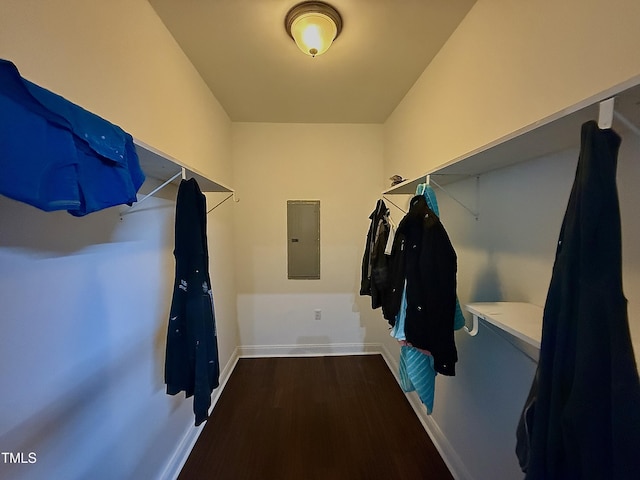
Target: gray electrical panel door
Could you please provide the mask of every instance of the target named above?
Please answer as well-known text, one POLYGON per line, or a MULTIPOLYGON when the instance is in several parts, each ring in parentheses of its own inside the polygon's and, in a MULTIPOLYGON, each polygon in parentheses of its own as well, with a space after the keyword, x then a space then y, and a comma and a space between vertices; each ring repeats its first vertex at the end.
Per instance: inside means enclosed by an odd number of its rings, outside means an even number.
POLYGON ((287 229, 288 279, 320 279, 320 201, 290 200, 287 204, 287 229))

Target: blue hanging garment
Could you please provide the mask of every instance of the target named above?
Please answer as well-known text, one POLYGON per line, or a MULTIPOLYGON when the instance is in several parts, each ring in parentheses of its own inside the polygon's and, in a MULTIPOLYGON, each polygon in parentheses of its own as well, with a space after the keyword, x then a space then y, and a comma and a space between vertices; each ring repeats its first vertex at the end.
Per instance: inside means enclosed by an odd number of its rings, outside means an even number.
POLYGON ((435 378, 437 374, 434 367, 434 360, 432 356, 423 353, 411 346, 403 345, 401 348, 399 372, 401 389, 406 392, 416 391, 420 399, 425 406, 428 414, 431 414, 433 409, 435 388, 435 378))
POLYGON ((22 78, 13 63, 0 59, 0 156, 3 172, 0 178, 0 194, 29 204, 46 211, 65 210, 75 216, 82 216, 95 211, 120 204, 131 204, 137 200, 136 194, 145 179, 135 149, 132 136, 113 124, 53 93, 22 78))
POLYGON ((401 348, 399 363, 399 369, 400 385, 404 392, 408 392, 416 391, 423 404, 425 404, 429 415, 433 409, 435 386, 435 378, 437 374, 435 370, 433 357, 422 352, 420 350, 405 344, 406 340, 404 329, 404 323, 407 305, 406 300, 406 292, 403 292, 400 309, 396 317, 396 321, 390 332, 391 335, 403 344, 401 348))
POLYGON ((402 294, 400 306, 399 310, 395 318, 395 322, 389 334, 399 341, 405 341, 406 339, 404 329, 404 325, 406 314, 407 303, 406 296, 406 279, 405 282, 402 294))

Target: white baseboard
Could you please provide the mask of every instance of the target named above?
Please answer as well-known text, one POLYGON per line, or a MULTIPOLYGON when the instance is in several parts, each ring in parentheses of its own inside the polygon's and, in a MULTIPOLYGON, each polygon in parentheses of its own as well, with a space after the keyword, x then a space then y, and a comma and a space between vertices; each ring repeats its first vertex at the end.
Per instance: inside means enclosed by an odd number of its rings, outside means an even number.
POLYGON ((343 344, 304 344, 300 345, 296 344, 292 345, 247 345, 238 347, 238 356, 242 358, 261 357, 288 357, 311 356, 347 355, 362 354, 380 354, 380 344, 374 343, 345 343, 343 344))
MULTIPOLYGON (((252 345, 238 346, 220 375, 220 386, 214 391, 210 413, 212 412, 239 358, 280 357, 319 356, 365 354, 381 354, 395 378, 399 382, 398 371, 398 362, 383 344, 375 343, 350 343, 348 344, 318 344, 296 345, 252 345)), ((457 480, 473 480, 461 459, 448 441, 433 417, 427 414, 424 406, 415 392, 405 394, 416 414, 453 476, 457 480)), ((176 480, 205 424, 198 427, 189 427, 161 475, 159 480, 176 480)))
MULTIPOLYGON (((449 442, 432 416, 427 414, 426 409, 416 392, 404 393, 423 426, 443 460, 456 480, 473 480, 462 460, 449 442)), ((387 348, 381 344, 380 351, 395 378, 399 383, 399 367, 398 360, 392 356, 387 348)))
MULTIPOLYGON (((206 423, 203 423, 197 427, 190 425, 184 435, 173 454, 167 463, 165 468, 159 477, 160 480, 176 480, 188 458, 196 442, 206 423)), ((211 406, 209 410, 209 415, 211 414, 239 358, 238 352, 239 348, 237 347, 232 354, 228 362, 221 372, 219 378, 220 385, 212 394, 211 406)))

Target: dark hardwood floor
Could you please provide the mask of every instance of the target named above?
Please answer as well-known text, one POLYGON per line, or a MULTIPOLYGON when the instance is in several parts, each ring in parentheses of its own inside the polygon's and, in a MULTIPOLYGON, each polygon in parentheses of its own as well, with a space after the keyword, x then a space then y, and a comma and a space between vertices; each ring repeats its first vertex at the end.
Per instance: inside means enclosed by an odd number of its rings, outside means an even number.
POLYGON ((359 356, 240 359, 179 476, 179 480, 204 479, 231 480, 404 480, 451 480, 452 477, 382 357, 378 355, 357 355, 359 356))

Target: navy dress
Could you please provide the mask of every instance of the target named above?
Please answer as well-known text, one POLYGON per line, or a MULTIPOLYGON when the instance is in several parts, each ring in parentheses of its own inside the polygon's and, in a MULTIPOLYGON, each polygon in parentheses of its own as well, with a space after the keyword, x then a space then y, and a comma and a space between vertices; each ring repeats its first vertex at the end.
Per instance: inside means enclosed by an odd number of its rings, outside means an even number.
POLYGON ((176 203, 175 238, 174 254, 176 261, 176 273, 168 328, 165 365, 165 382, 167 386, 167 393, 171 395, 184 391, 186 397, 194 396, 193 405, 196 427, 207 419, 213 390, 219 386, 219 365, 215 319, 208 266, 209 262, 206 232, 206 198, 201 192, 195 179, 181 180, 176 203))

